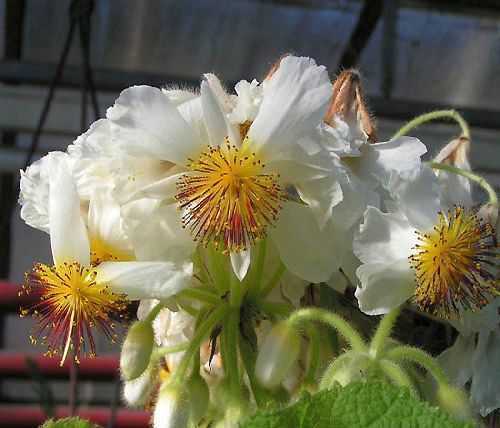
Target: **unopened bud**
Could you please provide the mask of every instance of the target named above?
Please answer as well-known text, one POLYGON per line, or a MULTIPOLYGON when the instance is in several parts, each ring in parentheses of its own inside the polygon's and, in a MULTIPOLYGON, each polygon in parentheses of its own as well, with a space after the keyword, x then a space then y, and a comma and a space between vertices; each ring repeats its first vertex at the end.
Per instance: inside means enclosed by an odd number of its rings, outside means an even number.
POLYGON ((295 362, 298 360, 300 349, 300 337, 295 328, 286 322, 282 322, 274 326, 264 340, 258 354, 255 370, 257 377, 262 384, 269 388, 275 388, 283 381, 295 362))
POLYGON ((143 321, 136 321, 130 328, 128 332, 121 351, 120 362, 120 367, 123 379, 127 381, 135 379, 141 375, 148 368, 153 347, 154 337, 153 329, 150 323, 143 321))
POLYGON ((442 148, 434 160, 436 162, 448 164, 460 168, 470 170, 469 158, 470 146, 470 140, 466 137, 462 136, 458 138, 453 140, 442 148))
POLYGON ((461 389, 448 385, 439 385, 437 390, 436 397, 438 405, 444 410, 454 417, 460 420, 468 420, 472 418, 472 413, 468 398, 465 392, 461 389))
POLYGON ((137 378, 133 380, 124 382, 123 395, 125 402, 132 407, 144 407, 148 402, 156 384, 155 380, 158 373, 158 368, 156 365, 150 364, 144 373, 143 373, 137 378))
POLYGON ((158 399, 155 408, 153 418, 153 428, 185 428, 188 426, 190 414, 190 404, 188 400, 189 394, 184 388, 166 384, 160 388, 158 399))
POLYGON ((209 390, 208 386, 206 382, 199 374, 195 374, 189 381, 187 386, 189 394, 191 406, 191 418, 192 422, 196 425, 206 413, 208 408, 209 398, 209 390))
POLYGON ((334 82, 331 103, 324 118, 325 122, 332 126, 335 126, 334 117, 338 116, 347 121, 353 120, 358 121, 361 129, 366 135, 367 139, 372 143, 377 142, 376 129, 372 118, 367 107, 364 95, 359 72, 354 69, 349 69, 341 72, 338 77, 334 82))

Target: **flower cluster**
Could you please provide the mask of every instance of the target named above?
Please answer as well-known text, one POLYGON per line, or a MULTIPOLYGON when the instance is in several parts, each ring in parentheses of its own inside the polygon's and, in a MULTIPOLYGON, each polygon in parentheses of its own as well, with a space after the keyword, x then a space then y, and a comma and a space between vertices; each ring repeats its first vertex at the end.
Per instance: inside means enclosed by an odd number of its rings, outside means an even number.
MULTIPOLYGON (((343 71, 332 85, 327 70, 309 58, 286 56, 276 63, 262 82, 241 80, 228 92, 214 74, 204 74, 199 90, 137 86, 123 90, 113 106, 64 152, 52 152, 21 172, 21 216, 27 224, 50 234, 54 266, 37 264, 28 275, 22 292, 40 295, 40 302, 22 313, 34 312, 50 354, 62 353, 61 364, 70 352, 78 359, 82 353, 94 354, 93 328, 113 336, 113 322, 127 311, 127 301, 140 300, 138 319, 130 328, 123 345, 121 360, 125 399, 134 406, 155 404, 155 426, 186 426, 191 420, 236 422, 255 407, 289 399, 307 383, 314 384, 314 373, 304 368, 312 360, 301 353, 303 339, 298 333, 277 335, 275 340, 263 340, 270 328, 305 303, 312 284, 326 284, 340 292, 353 286, 360 310, 370 315, 387 314, 403 305, 452 322, 468 338, 491 305, 499 305, 499 253, 496 233, 497 199, 489 185, 470 171, 467 153, 470 139, 466 133, 446 146, 431 163, 422 160, 428 149, 419 139, 397 135, 386 142, 379 142, 365 103, 357 71, 343 71), (490 202, 481 208, 473 203, 471 181, 487 186, 490 202)), ((483 393, 476 403, 480 408, 486 400, 489 410, 499 407, 498 387, 483 393)), ((489 331, 498 330, 498 316, 489 331)))

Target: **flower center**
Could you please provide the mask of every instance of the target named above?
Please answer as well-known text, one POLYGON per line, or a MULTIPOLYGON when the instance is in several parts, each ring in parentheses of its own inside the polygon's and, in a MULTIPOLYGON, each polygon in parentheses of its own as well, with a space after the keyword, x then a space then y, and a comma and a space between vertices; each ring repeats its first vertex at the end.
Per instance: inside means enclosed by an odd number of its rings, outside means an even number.
POLYGON ((206 245, 213 243, 216 248, 221 248, 225 251, 236 252, 247 248, 266 235, 266 228, 277 220, 283 197, 278 175, 264 172, 265 166, 256 154, 248 151, 248 140, 246 139, 241 148, 231 145, 227 139, 225 144, 217 147, 210 147, 196 160, 189 159, 188 172, 182 176, 177 185, 178 191, 176 197, 183 211, 182 224, 190 230, 194 240, 206 245))
MULTIPOLYGON (((112 293, 107 286, 96 283, 96 271, 82 266, 76 262, 50 266, 43 264, 36 264, 31 272, 26 275, 26 281, 20 294, 33 294, 39 296, 39 302, 29 310, 21 310, 21 316, 26 315, 31 312, 38 322, 38 336, 42 337, 42 344, 49 346, 46 355, 53 356, 62 351, 61 365, 63 365, 71 345, 75 351, 75 357, 77 361, 81 350, 85 351, 87 341, 89 348, 88 356, 95 356, 95 345, 91 329, 96 326, 113 341, 116 339, 114 328, 110 315, 122 312, 126 307, 126 302, 123 296, 112 293)), ((32 336, 32 343, 36 343, 37 339, 32 336)))
POLYGON ((414 247, 415 253, 409 257, 410 263, 415 272, 417 287, 415 299, 420 308, 436 315, 447 318, 457 314, 461 309, 470 310, 479 309, 488 303, 494 295, 498 294, 499 282, 495 272, 498 267, 498 248, 492 226, 481 221, 474 213, 465 211, 462 207, 456 207, 445 214, 440 212, 438 224, 428 233, 417 232, 419 243, 414 247))

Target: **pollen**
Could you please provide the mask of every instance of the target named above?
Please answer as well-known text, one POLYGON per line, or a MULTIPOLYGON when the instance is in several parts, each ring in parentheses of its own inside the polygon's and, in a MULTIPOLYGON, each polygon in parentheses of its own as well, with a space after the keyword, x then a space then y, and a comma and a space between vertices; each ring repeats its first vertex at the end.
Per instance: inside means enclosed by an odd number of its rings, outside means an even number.
POLYGON ((415 272, 417 287, 414 300, 421 309, 442 318, 454 318, 463 310, 478 310, 490 302, 500 292, 500 283, 498 277, 499 253, 494 231, 491 225, 480 220, 474 212, 457 206, 445 213, 439 213, 438 222, 430 232, 426 233, 417 232, 418 242, 414 249, 414 253, 409 257, 410 263, 415 272))
POLYGON ((91 357, 95 356, 95 344, 91 330, 96 328, 104 333, 112 342, 117 338, 114 329, 113 317, 120 317, 126 308, 126 301, 123 296, 111 292, 107 285, 97 284, 96 279, 97 272, 91 268, 84 267, 76 262, 67 262, 54 266, 50 266, 43 264, 36 264, 30 273, 26 274, 26 280, 21 293, 34 295, 39 298, 38 302, 28 310, 22 309, 22 314, 31 313, 37 322, 36 337, 32 336, 32 343, 40 343, 48 348, 46 355, 51 356, 62 354, 60 365, 63 365, 70 350, 74 355, 75 361, 79 362, 80 354, 86 354, 91 357))
POLYGON ((176 197, 181 209, 183 226, 190 230, 194 240, 206 246, 211 243, 224 252, 236 252, 247 248, 266 236, 267 228, 275 223, 278 218, 284 196, 277 174, 266 172, 266 168, 259 156, 249 150, 250 145, 247 137, 240 148, 229 144, 228 138, 220 147, 210 147, 201 154, 197 160, 190 160, 187 166, 188 172, 181 177, 177 184, 177 193, 176 197))

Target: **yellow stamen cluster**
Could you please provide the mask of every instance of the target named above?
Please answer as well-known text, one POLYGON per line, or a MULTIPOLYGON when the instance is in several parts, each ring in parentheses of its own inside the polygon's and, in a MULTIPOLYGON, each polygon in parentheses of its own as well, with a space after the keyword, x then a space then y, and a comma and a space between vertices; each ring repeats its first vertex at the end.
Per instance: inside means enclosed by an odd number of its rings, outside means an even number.
POLYGON ((279 175, 265 172, 265 166, 256 154, 248 150, 248 139, 245 139, 241 148, 231 145, 227 139, 223 145, 216 147, 210 147, 196 160, 189 159, 187 167, 189 172, 182 176, 177 185, 178 189, 176 197, 183 212, 182 219, 183 225, 189 229, 194 239, 204 245, 211 243, 225 251, 239 251, 249 247, 256 241, 265 237, 267 227, 277 220, 284 195, 280 186, 279 175))
POLYGON ((498 295, 500 287, 498 276, 498 246, 492 226, 481 221, 474 212, 467 211, 460 207, 456 207, 446 213, 439 213, 439 219, 437 225, 428 233, 417 232, 419 242, 414 248, 414 254, 409 257, 410 263, 414 270, 417 284, 415 300, 420 308, 432 314, 445 318, 449 318, 458 314, 460 310, 476 310, 490 302, 493 296, 498 295))
MULTIPOLYGON (((39 297, 39 302, 29 310, 22 310, 20 315, 27 315, 30 311, 38 322, 38 336, 42 338, 42 343, 48 347, 47 355, 52 356, 62 353, 61 366, 64 362, 71 347, 74 351, 76 362, 82 352, 95 357, 95 345, 92 333, 94 327, 98 328, 113 341, 117 338, 114 331, 113 315, 120 316, 126 308, 126 302, 123 296, 112 293, 107 286, 96 282, 96 271, 91 268, 84 267, 76 262, 68 262, 53 266, 42 264, 36 264, 31 272, 26 275, 26 281, 21 293, 28 294, 33 294, 39 297)), ((36 344, 36 339, 32 337, 32 342, 36 344)))

